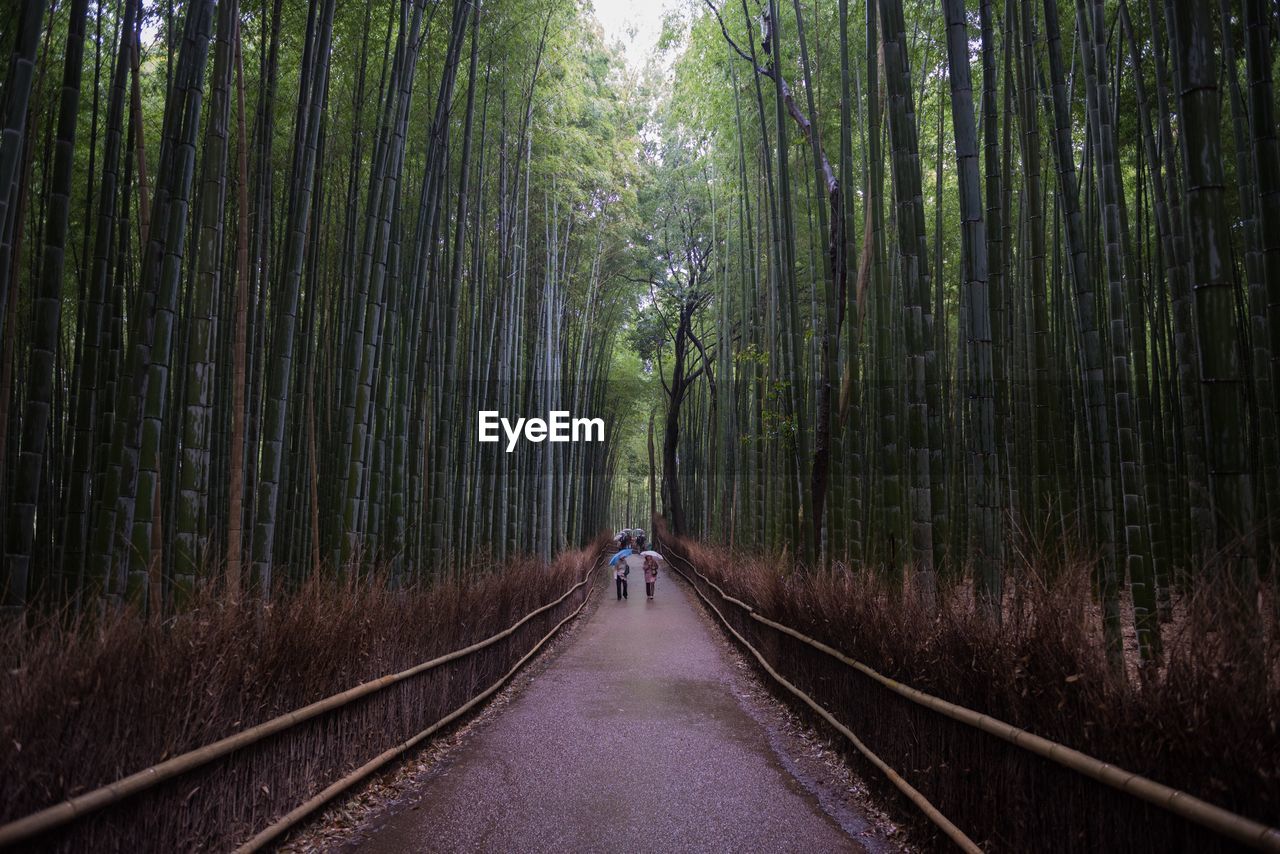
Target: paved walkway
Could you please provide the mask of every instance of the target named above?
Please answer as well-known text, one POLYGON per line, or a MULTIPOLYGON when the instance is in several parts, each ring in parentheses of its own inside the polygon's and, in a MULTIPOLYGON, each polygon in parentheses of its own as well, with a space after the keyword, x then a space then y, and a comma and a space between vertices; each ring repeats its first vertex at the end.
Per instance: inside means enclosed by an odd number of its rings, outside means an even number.
POLYGON ((863 850, 781 764, 763 727, 744 710, 730 685, 738 677, 686 586, 662 574, 654 601, 646 601, 642 576, 633 573, 629 600, 616 601, 612 581, 595 595, 604 597, 573 639, 501 715, 487 724, 421 789, 419 802, 390 818, 360 850, 371 852, 413 851, 612 852, 756 851, 830 852, 863 850))

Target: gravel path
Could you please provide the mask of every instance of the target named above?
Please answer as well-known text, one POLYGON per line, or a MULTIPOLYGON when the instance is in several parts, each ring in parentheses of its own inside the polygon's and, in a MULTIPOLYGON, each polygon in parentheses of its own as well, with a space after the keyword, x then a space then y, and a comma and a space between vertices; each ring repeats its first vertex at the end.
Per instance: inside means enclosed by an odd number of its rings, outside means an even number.
POLYGON ((654 600, 645 600, 642 576, 632 586, 629 600, 616 601, 611 580, 594 594, 605 596, 566 649, 506 708, 419 789, 411 806, 392 815, 358 849, 367 852, 434 851, 606 852, 749 851, 822 852, 888 849, 870 823, 836 808, 830 816, 810 789, 787 770, 798 765, 776 750, 780 739, 765 727, 740 683, 751 678, 735 667, 684 586, 663 575, 654 600))

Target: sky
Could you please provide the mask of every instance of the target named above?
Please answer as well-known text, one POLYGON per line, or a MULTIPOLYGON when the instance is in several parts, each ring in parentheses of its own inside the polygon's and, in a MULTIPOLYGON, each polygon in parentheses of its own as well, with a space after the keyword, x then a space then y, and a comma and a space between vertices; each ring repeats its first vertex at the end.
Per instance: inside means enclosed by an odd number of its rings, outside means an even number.
MULTIPOLYGON (((621 41, 624 46, 627 64, 633 70, 639 71, 652 53, 661 32, 663 19, 667 12, 687 0, 592 0, 596 17, 602 26, 608 44, 621 41)), ((157 19, 148 19, 144 24, 142 34, 143 44, 152 44, 159 36, 159 24, 157 19)))
POLYGON ((661 32, 663 19, 667 11, 679 5, 682 0, 593 0, 596 18, 602 25, 607 43, 621 41, 624 45, 626 61, 633 70, 638 70, 652 53, 661 32))

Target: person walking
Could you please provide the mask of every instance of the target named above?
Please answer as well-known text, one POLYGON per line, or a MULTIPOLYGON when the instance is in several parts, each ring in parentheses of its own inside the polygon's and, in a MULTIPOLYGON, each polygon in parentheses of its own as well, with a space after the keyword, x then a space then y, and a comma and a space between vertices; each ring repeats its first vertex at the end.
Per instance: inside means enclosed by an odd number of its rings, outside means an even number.
POLYGON ((624 559, 619 561, 615 564, 614 575, 618 601, 628 598, 627 583, 627 577, 630 571, 627 561, 624 559))
POLYGON ((651 600, 654 598, 657 574, 658 574, 658 562, 652 555, 644 555, 644 574, 647 598, 651 600))

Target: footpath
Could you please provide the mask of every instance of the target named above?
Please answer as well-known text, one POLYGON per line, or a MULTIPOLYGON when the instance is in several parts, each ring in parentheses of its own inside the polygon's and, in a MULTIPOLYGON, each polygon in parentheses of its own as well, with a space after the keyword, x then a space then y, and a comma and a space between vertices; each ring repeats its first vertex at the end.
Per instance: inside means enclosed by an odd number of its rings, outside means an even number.
MULTIPOLYGON (((629 600, 616 601, 612 577, 594 595, 603 597, 571 641, 517 697, 422 786, 413 805, 391 816, 359 849, 364 852, 438 851, 553 852, 821 852, 887 850, 874 832, 858 841, 824 810, 815 796, 787 770, 788 762, 775 751, 766 728, 745 709, 733 686, 748 677, 736 669, 687 588, 663 571, 653 601, 645 600, 643 578, 633 574, 629 600)), ((868 831, 860 820, 846 816, 842 823, 851 831, 868 831)))

